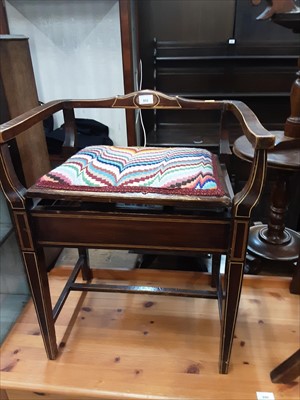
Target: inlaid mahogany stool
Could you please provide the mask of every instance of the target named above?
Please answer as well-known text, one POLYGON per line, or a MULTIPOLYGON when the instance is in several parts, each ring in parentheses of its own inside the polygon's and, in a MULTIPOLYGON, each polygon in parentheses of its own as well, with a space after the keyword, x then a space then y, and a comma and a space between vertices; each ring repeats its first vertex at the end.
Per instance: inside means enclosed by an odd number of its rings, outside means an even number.
POLYGON ((251 212, 259 199, 265 179, 267 152, 274 144, 274 136, 262 127, 255 115, 244 103, 236 101, 193 100, 168 96, 158 92, 148 90, 100 100, 58 100, 40 106, 0 126, 0 169, 1 185, 8 202, 17 234, 46 351, 49 359, 56 359, 58 352, 55 331, 55 322, 71 290, 136 293, 207 298, 218 300, 221 321, 219 367, 220 373, 227 373, 229 364, 242 287, 246 249, 251 212), (219 110, 220 120, 220 137, 223 137, 223 116, 227 113, 233 113, 245 134, 255 149, 255 153, 248 179, 243 189, 234 196, 225 166, 221 164, 218 157, 206 150, 189 148, 157 148, 94 146, 83 149, 60 166, 40 177, 34 184, 26 188, 20 183, 10 155, 9 144, 19 135, 25 135, 28 128, 58 111, 63 111, 65 120, 66 145, 74 144, 76 136, 74 114, 75 108, 148 109, 173 109, 179 112, 185 109, 190 109, 197 113, 209 110, 219 110), (119 249, 146 251, 176 252, 183 255, 209 253, 217 256, 226 255, 225 275, 215 274, 216 290, 196 290, 192 280, 189 289, 154 287, 117 281, 113 283, 93 283, 93 272, 89 265, 88 248, 119 249), (78 248, 79 258, 55 306, 52 306, 46 266, 44 262, 42 248, 51 246, 78 248), (84 282, 77 280, 80 271, 84 282))

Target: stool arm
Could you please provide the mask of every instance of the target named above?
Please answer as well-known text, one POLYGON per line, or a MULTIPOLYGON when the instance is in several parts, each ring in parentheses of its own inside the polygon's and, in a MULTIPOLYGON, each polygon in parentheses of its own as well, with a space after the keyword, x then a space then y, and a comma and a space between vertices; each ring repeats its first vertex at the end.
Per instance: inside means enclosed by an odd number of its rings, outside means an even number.
POLYGON ((76 108, 131 108, 154 109, 166 107, 176 109, 184 108, 188 109, 211 110, 216 109, 223 110, 227 110, 233 113, 238 120, 242 128, 244 133, 255 148, 262 148, 269 149, 273 147, 275 142, 275 137, 263 127, 254 113, 244 102, 224 100, 220 101, 210 100, 194 100, 182 98, 178 96, 167 96, 159 92, 150 90, 137 91, 124 96, 118 96, 106 99, 83 100, 60 100, 49 102, 33 109, 1 125, 0 126, 0 143, 4 143, 16 137, 17 135, 56 112, 62 110, 68 110, 76 108), (140 97, 150 96, 154 99, 153 103, 147 104, 141 104, 137 102, 140 97))
POLYGON ((64 103, 63 99, 46 103, 40 106, 34 108, 26 112, 15 118, 0 125, 0 144, 8 142, 17 137, 21 133, 25 131, 39 122, 42 121, 51 115, 63 109, 64 103))
MULTIPOLYGON (((243 191, 235 196, 234 206, 238 215, 245 215, 249 213, 258 200, 265 174, 266 162, 266 150, 274 148, 275 136, 265 129, 261 124, 256 116, 247 105, 242 102, 225 100, 220 101, 210 100, 194 100, 178 97, 180 96, 168 96, 162 93, 151 90, 145 90, 134 92, 126 95, 103 99, 85 100, 58 100, 47 103, 33 109, 1 125, 0 126, 0 143, 1 147, 6 143, 15 138, 24 131, 53 114, 63 109, 66 128, 65 146, 75 146, 75 141, 76 131, 74 119, 74 108, 119 108, 150 109, 163 108, 178 109, 213 110, 228 111, 234 114, 240 124, 245 135, 254 147, 256 153, 248 181, 243 191)), ((7 182, 13 182, 13 188, 21 187, 15 176, 15 171, 10 172, 12 163, 8 161, 9 157, 8 152, 4 151, 2 154, 3 169, 6 171, 3 176, 7 175, 7 182)))
POLYGON ((259 120, 252 110, 244 103, 240 101, 226 101, 226 106, 227 110, 232 112, 238 120, 243 130, 243 132, 255 149, 272 149, 275 144, 275 135, 274 135, 262 126, 259 120))

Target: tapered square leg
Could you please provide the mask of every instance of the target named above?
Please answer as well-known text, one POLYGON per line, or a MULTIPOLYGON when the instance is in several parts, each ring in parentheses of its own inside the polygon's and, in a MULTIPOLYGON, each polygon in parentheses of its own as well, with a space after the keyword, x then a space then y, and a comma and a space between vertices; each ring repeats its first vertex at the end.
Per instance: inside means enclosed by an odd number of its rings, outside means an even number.
POLYGON ((46 267, 42 261, 42 255, 35 252, 23 251, 22 253, 27 274, 30 289, 38 320, 48 359, 52 359, 52 360, 56 358, 58 352, 52 308, 49 285, 46 267))
POLYGON ((91 268, 90 267, 90 263, 88 249, 84 248, 78 248, 78 252, 80 257, 83 257, 84 261, 81 268, 82 276, 83 280, 90 281, 93 279, 93 272, 91 268))
POLYGON ((225 374, 228 372, 229 363, 230 359, 233 341, 235 328, 239 305, 243 278, 244 263, 240 262, 233 262, 229 261, 225 270, 225 296, 223 306, 221 329, 220 359, 219 369, 220 373, 225 374))

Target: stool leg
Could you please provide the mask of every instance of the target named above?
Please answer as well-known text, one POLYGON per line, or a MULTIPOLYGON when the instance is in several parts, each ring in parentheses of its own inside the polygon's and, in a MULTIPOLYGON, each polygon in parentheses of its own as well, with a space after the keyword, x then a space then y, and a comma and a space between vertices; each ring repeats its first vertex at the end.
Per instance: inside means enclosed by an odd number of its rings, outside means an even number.
POLYGON ((224 299, 222 309, 221 337, 220 358, 219 371, 223 374, 228 372, 230 358, 239 306, 241 292, 242 286, 247 245, 249 229, 249 218, 241 219, 235 219, 232 229, 232 236, 231 240, 232 244, 231 250, 226 259, 224 282, 224 299))
POLYGON ((288 384, 292 382, 293 380, 297 379, 300 374, 300 349, 299 349, 294 353, 287 359, 271 371, 270 376, 273 383, 284 383, 288 384))
POLYGON ((227 260, 225 270, 225 296, 222 313, 220 358, 219 373, 226 374, 228 370, 232 347, 237 316, 238 312, 241 291, 243 278, 244 263, 240 262, 233 262, 227 260))
POLYGON ((211 283, 211 287, 215 288, 219 279, 220 268, 221 258, 221 254, 212 254, 212 266, 211 283))
POLYGON ((42 257, 41 251, 36 252, 28 251, 22 251, 22 253, 27 274, 28 281, 40 328, 46 352, 49 359, 55 359, 58 352, 52 308, 47 272, 42 257))
POLYGON ((295 294, 300 294, 300 258, 299 256, 295 269, 290 285, 290 293, 295 294))
POLYGON ((78 252, 79 256, 83 256, 84 260, 84 262, 81 268, 82 276, 83 280, 90 281, 93 279, 93 272, 91 268, 90 269, 90 264, 88 250, 87 248, 78 248, 78 252))

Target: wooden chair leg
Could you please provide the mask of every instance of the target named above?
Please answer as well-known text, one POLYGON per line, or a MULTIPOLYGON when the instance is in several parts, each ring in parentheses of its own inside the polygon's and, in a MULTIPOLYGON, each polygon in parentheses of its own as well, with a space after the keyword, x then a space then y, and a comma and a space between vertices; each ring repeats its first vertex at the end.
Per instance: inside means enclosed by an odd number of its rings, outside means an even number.
POLYGON ((6 390, 0 388, 0 399, 3 400, 9 400, 9 398, 7 394, 6 390))
POLYGON ((211 287, 215 288, 217 285, 218 280, 219 278, 220 268, 221 258, 221 254, 212 254, 212 266, 211 283, 211 287))
POLYGON ((24 251, 22 253, 26 270, 27 270, 27 276, 33 301, 36 311, 39 325, 44 343, 48 358, 51 359, 55 359, 58 352, 52 308, 49 285, 46 268, 42 258, 41 250, 40 252, 24 251))
POLYGON ((287 359, 271 371, 270 375, 272 383, 284 383, 288 384, 297 379, 300 374, 300 349, 299 349, 287 359))
POLYGON ((300 295, 300 258, 299 256, 292 279, 290 285, 290 293, 300 295))
POLYGON ((156 260, 157 256, 158 255, 152 254, 140 254, 138 257, 137 262, 136 260, 135 268, 139 268, 143 269, 150 268, 153 262, 156 260))
POLYGON ((223 374, 228 373, 228 370, 232 347, 236 322, 238 311, 241 291, 243 278, 244 264, 243 262, 232 262, 228 256, 227 258, 225 272, 225 296, 222 313, 220 355, 219 372, 223 374))
POLYGON ((78 248, 79 257, 80 256, 81 256, 85 259, 81 268, 82 276, 83 280, 90 281, 93 279, 93 273, 91 268, 90 267, 89 255, 88 250, 87 248, 78 248))

